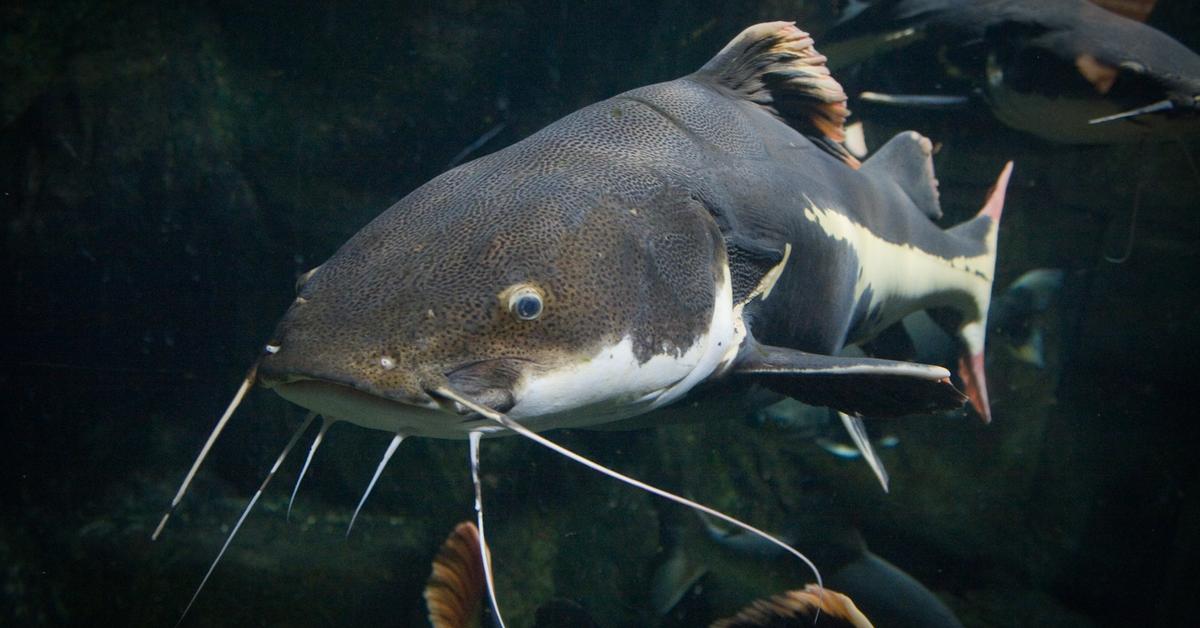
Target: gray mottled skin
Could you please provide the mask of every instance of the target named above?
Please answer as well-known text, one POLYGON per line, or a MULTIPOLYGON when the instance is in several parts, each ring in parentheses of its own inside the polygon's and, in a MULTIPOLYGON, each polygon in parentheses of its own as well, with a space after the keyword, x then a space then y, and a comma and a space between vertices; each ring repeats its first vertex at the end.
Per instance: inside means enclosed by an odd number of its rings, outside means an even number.
POLYGON ((751 27, 699 73, 673 81, 639 88, 575 112, 521 142, 436 177, 377 217, 306 280, 270 343, 279 350, 263 358, 259 371, 268 384, 304 379, 321 379, 394 401, 428 403, 428 391, 447 383, 500 408, 511 406, 510 390, 522 377, 572 365, 629 336, 638 360, 684 352, 711 324, 715 293, 727 259, 726 242, 736 241, 778 255, 790 243, 792 256, 770 301, 753 301, 745 314, 753 335, 762 342, 818 353, 835 352, 874 315, 854 299, 854 282, 861 270, 852 249, 820 232, 802 213, 811 204, 841 212, 887 241, 910 244, 941 256, 978 254, 983 246, 977 238, 940 230, 929 221, 937 207, 918 207, 884 168, 861 168, 816 129, 839 134, 844 98, 806 36, 787 23, 751 27), (545 314, 537 321, 515 320, 502 301, 503 290, 517 284, 535 285, 545 296, 545 314), (384 355, 394 366, 380 366, 384 355))
POLYGON ((764 343, 826 354, 839 350, 867 314, 854 297, 853 288, 859 269, 857 258, 844 243, 831 239, 804 217, 804 209, 811 204, 842 213, 889 242, 910 244, 944 257, 981 254, 983 247, 979 240, 954 235, 938 228, 907 196, 894 193, 891 180, 852 168, 758 107, 730 96, 729 92, 700 75, 639 89, 613 99, 653 104, 663 119, 656 123, 688 128, 693 141, 668 160, 695 182, 701 199, 721 226, 722 232, 748 238, 781 249, 785 242, 792 244, 793 254, 772 298, 753 304, 748 314, 756 337, 764 343))

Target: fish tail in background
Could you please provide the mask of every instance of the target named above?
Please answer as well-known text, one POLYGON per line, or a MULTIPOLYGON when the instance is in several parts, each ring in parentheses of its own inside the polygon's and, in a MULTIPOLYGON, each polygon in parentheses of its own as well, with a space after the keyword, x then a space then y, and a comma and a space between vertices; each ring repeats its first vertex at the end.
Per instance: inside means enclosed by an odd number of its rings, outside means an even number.
POLYGON ((872 628, 872 624, 847 595, 809 584, 802 590, 796 590, 766 598, 756 600, 740 611, 737 615, 714 622, 709 628, 762 628, 792 626, 809 626, 833 628, 872 628))
POLYGON ((1012 354, 1018 359, 1039 369, 1045 368, 1045 339, 1047 332, 1045 314, 1061 300, 1060 293, 1064 287, 1066 274, 1064 270, 1053 268, 1036 268, 1024 273, 1010 284, 998 298, 994 298, 990 310, 989 333, 1003 337, 1006 341, 1012 354))
MULTIPOLYGON (((987 277, 986 289, 970 292, 973 302, 969 315, 962 315, 951 332, 962 342, 962 348, 958 364, 958 372, 971 404, 986 424, 992 421, 985 374, 984 355, 986 324, 991 296, 991 286, 994 276, 999 225, 1004 205, 1006 190, 1014 164, 1010 161, 1004 167, 990 191, 982 208, 976 217, 951 229, 951 233, 965 237, 971 237, 982 240, 986 248, 986 259, 979 271, 987 277)), ((933 319, 944 325, 944 316, 933 319)))
POLYGON ((428 611, 428 619, 433 628, 462 628, 481 625, 482 617, 482 600, 485 584, 484 568, 481 560, 482 550, 478 530, 472 522, 464 521, 457 525, 437 552, 432 564, 432 569, 423 594, 428 611))

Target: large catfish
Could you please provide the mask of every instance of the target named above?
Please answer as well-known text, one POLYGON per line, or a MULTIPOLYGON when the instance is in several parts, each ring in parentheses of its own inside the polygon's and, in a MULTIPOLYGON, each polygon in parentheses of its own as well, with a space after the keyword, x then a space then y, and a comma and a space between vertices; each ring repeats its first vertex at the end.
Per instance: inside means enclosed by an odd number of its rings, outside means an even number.
MULTIPOLYGON (((280 457, 281 461, 316 415, 394 434, 377 474, 403 437, 471 438, 472 471, 476 471, 481 434, 519 433, 606 473, 618 475, 536 434, 557 427, 592 426, 649 414, 681 400, 739 396, 759 388, 854 415, 895 415, 960 407, 965 400, 943 367, 880 359, 836 357, 845 344, 869 340, 914 311, 932 308, 964 345, 961 373, 974 408, 988 416, 981 360, 1007 166, 978 217, 945 231, 932 222, 940 213, 928 141, 914 133, 900 134, 861 166, 841 145, 846 97, 807 35, 788 22, 750 26, 698 71, 681 79, 636 89, 573 113, 519 143, 446 172, 405 197, 357 233, 329 260, 300 279, 297 296, 182 485, 172 508, 243 395, 256 380, 312 412, 280 457)), ((643 488, 678 501, 687 500, 639 483, 643 488)), ((687 502, 728 521, 733 518, 687 502)))

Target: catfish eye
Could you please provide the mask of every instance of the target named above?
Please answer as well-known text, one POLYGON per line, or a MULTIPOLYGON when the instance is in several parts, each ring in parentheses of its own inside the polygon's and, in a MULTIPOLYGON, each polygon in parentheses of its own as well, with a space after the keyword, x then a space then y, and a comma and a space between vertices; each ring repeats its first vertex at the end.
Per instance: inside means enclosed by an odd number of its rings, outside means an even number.
POLYGON ((529 321, 537 319, 543 311, 543 300, 537 289, 527 286, 523 286, 511 292, 508 298, 508 307, 511 313, 519 319, 529 321))

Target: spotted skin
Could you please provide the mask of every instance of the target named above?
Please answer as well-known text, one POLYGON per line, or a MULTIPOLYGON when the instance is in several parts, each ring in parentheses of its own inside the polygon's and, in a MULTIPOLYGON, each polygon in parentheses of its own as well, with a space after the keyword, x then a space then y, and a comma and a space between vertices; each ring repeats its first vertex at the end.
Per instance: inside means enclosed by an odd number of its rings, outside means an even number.
MULTIPOLYGON (((855 286, 868 264, 893 261, 865 259, 853 243, 829 236, 804 215, 815 208, 836 212, 880 237, 937 258, 979 254, 987 245, 974 238, 936 228, 927 217, 941 212, 898 192, 888 168, 862 167, 823 129, 840 128, 846 99, 806 35, 787 22, 749 28, 698 73, 673 81, 639 88, 577 111, 517 144, 454 169, 430 181, 377 217, 307 278, 269 343, 279 349, 260 360, 259 376, 270 386, 317 379, 392 401, 434 407, 429 391, 449 384, 505 409, 520 405, 519 392, 529 381, 600 360, 627 341, 637 364, 723 373, 735 361, 737 347, 724 347, 733 330, 713 328, 732 304, 721 293, 729 276, 744 284, 771 267, 770 256, 792 247, 771 299, 756 299, 738 311, 739 337, 816 353, 833 353, 878 313, 863 305, 873 297, 855 286), (507 309, 506 296, 517 285, 534 287, 543 297, 543 311, 536 320, 522 320, 507 309), (769 260, 752 268, 729 268, 734 241, 749 243, 769 260)), ((889 312, 930 304, 919 297, 888 301, 889 312)), ((689 387, 709 374, 698 371, 688 377, 689 387)))

